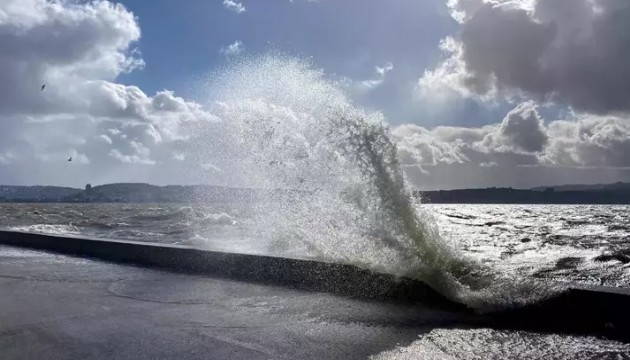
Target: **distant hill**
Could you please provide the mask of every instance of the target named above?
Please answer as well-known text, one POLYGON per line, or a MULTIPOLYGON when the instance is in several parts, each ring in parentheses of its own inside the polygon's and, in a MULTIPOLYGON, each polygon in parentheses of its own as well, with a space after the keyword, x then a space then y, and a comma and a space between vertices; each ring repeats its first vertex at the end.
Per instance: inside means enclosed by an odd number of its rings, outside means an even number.
POLYGON ((599 191, 622 190, 630 190, 630 183, 618 182, 611 184, 606 184, 584 185, 565 185, 545 187, 537 187, 530 189, 537 191, 543 191, 550 188, 554 189, 554 191, 599 191))
POLYGON ((83 190, 67 187, 45 186, 14 186, 0 185, 0 202, 30 202, 35 201, 56 202, 61 201, 66 198, 80 193, 83 190))
POLYGON ((585 186, 577 185, 574 190, 573 186, 545 187, 530 189, 496 188, 451 190, 447 191, 429 191, 415 192, 415 195, 430 203, 479 203, 502 204, 630 204, 630 188, 614 184, 609 186, 596 186, 592 188, 585 186))
POLYGON ((133 203, 156 202, 173 202, 178 201, 188 202, 192 200, 191 197, 193 190, 189 187, 180 186, 164 187, 141 183, 117 183, 91 187, 86 186, 86 189, 76 194, 70 196, 63 200, 71 202, 128 202, 133 203))
MULTIPOLYGON (((118 183, 96 186, 88 185, 83 189, 49 186, 0 186, 0 202, 57 202, 80 203, 86 202, 103 203, 193 203, 198 202, 207 203, 220 202, 249 201, 258 194, 269 193, 269 191, 261 190, 223 187, 207 185, 179 185, 159 186, 141 183, 118 183)), ((527 189, 497 188, 452 190, 442 191, 415 191, 415 195, 430 203, 475 203, 520 204, 630 204, 630 183, 616 183, 614 184, 588 185, 569 185, 542 187, 527 189)), ((270 193, 279 195, 295 192, 291 190, 274 190, 270 193)))

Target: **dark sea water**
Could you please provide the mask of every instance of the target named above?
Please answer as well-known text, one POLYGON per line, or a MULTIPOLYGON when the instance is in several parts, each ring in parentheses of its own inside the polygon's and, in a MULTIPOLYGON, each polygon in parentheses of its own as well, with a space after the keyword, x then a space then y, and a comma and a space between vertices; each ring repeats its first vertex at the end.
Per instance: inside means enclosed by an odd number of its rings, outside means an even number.
MULTIPOLYGON (((630 206, 548 205, 433 205, 418 205, 433 217, 444 240, 463 254, 506 274, 513 274, 523 277, 623 287, 630 287, 630 206)), ((195 206, 174 204, 0 204, 0 228, 54 234, 71 234, 102 238, 122 239, 171 244, 182 244, 214 250, 311 258, 318 255, 299 249, 280 249, 266 238, 269 234, 261 230, 259 215, 247 206, 223 203, 212 206, 195 206)), ((348 260, 352 262, 351 253, 348 260)))

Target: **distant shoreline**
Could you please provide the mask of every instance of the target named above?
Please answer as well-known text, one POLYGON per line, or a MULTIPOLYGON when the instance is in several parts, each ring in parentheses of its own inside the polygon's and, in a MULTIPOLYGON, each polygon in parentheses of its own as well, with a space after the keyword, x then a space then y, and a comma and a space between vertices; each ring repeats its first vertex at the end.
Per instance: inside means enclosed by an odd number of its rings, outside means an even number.
POLYGON ((415 196, 420 196, 426 203, 453 204, 463 203, 472 204, 563 204, 608 205, 625 205, 630 204, 630 190, 589 190, 555 191, 522 190, 506 188, 491 188, 489 189, 469 189, 459 190, 414 192, 415 196))
MULTIPOLYGON (((250 196, 259 193, 263 190, 224 187, 208 185, 178 185, 160 186, 138 183, 120 183, 96 186, 86 185, 85 189, 50 186, 0 186, 0 203, 202 203, 225 202, 234 199, 246 199, 250 196)), ((585 185, 568 185, 527 189, 498 188, 445 190, 427 191, 413 191, 414 196, 422 198, 426 203, 445 204, 455 204, 459 203, 476 204, 614 204, 630 204, 630 183, 617 183, 613 184, 585 185)), ((293 190, 272 190, 279 193, 289 193, 293 190)))

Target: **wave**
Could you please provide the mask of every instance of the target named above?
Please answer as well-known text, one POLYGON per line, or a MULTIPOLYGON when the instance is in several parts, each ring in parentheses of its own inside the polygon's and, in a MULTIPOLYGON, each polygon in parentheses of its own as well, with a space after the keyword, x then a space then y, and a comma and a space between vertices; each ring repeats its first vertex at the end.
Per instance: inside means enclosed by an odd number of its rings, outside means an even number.
POLYGON ((233 181, 245 186, 266 189, 294 189, 299 191, 282 196, 270 195, 253 208, 260 236, 266 241, 270 252, 279 255, 316 257, 323 260, 349 263, 373 270, 422 280, 446 296, 478 309, 483 309, 527 303, 549 295, 553 290, 549 286, 508 276, 461 255, 456 246, 441 236, 433 218, 413 199, 386 121, 382 114, 368 112, 355 105, 344 92, 343 84, 327 79, 324 74, 305 61, 281 55, 273 54, 235 64, 213 79, 211 108, 221 121, 221 140, 217 146, 215 129, 204 131, 210 138, 200 140, 193 155, 202 163, 211 155, 214 161, 225 161, 221 166, 233 181))
POLYGON ((41 224, 32 224, 34 225, 13 226, 7 227, 8 230, 17 231, 39 233, 51 234, 66 235, 68 234, 77 235, 81 233, 79 229, 72 225, 63 225, 41 224))
POLYGON ((175 210, 171 210, 167 208, 155 208, 142 210, 139 214, 129 217, 129 220, 133 221, 150 222, 158 221, 183 222, 193 222, 198 225, 232 225, 236 224, 236 220, 230 215, 222 212, 220 213, 206 213, 200 209, 196 209, 190 206, 185 206, 175 210))
POLYGON ((203 220, 205 224, 214 225, 234 225, 238 222, 233 217, 225 213, 219 213, 217 214, 207 214, 204 216, 204 220, 203 220))

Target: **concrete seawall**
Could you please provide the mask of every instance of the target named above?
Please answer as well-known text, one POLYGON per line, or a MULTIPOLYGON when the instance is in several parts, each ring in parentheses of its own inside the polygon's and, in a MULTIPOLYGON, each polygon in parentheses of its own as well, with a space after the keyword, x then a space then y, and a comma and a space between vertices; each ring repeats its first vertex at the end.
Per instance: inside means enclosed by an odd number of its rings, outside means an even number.
POLYGON ((481 315, 475 314, 462 305, 453 303, 421 282, 372 272, 349 265, 265 256, 226 253, 203 250, 185 246, 154 244, 129 241, 121 241, 7 231, 0 231, 0 244, 9 245, 79 256, 191 274, 198 274, 333 293, 359 298, 406 302, 418 302, 461 314, 462 326, 480 326, 548 332, 559 332, 603 336, 630 342, 630 291, 617 288, 574 286, 558 296, 540 303, 521 308, 481 315))
POLYGON ((82 237, 50 235, 12 231, 0 231, 0 244, 17 246, 85 257, 91 257, 114 262, 131 264, 185 273, 217 276, 234 279, 281 285, 310 290, 335 293, 366 299, 391 299, 439 304, 454 309, 465 309, 461 305, 452 303, 423 283, 409 279, 398 278, 392 275, 376 273, 349 265, 266 256, 229 253, 204 250, 186 246, 117 240, 108 240, 82 237))

